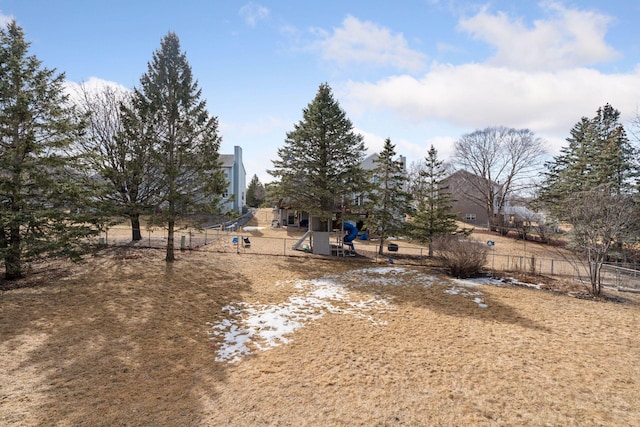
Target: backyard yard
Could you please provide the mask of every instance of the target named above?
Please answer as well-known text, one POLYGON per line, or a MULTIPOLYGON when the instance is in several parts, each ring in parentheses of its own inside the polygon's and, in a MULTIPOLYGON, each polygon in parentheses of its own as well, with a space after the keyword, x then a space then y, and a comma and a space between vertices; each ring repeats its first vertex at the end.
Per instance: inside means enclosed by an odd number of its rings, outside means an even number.
POLYGON ((390 264, 383 259, 273 256, 219 252, 207 245, 197 250, 180 252, 174 265, 165 264, 162 249, 108 248, 80 265, 57 263, 35 265, 31 275, 12 289, 0 292, 0 426, 319 426, 604 425, 640 425, 640 337, 640 295, 607 289, 606 300, 580 299, 531 283, 451 280, 427 266, 390 264))

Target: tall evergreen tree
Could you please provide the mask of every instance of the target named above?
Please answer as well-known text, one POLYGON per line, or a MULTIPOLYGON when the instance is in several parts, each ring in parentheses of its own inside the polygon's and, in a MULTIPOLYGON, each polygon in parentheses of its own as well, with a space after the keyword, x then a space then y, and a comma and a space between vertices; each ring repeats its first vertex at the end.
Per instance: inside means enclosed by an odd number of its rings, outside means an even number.
POLYGON ((83 135, 84 123, 73 107, 69 106, 68 97, 63 92, 64 74, 44 67, 36 57, 27 55, 30 44, 24 40, 24 31, 13 21, 0 30, 0 257, 4 262, 6 279, 16 279, 23 276, 25 263, 39 256, 47 255, 77 257, 81 255, 84 238, 98 231, 90 224, 96 220, 87 212, 91 202, 80 171, 82 164, 81 159, 68 154, 70 145, 83 135))
POLYGON ((635 189, 638 176, 638 164, 636 158, 637 152, 631 144, 624 128, 620 121, 620 112, 613 108, 609 103, 598 109, 596 115, 592 120, 594 137, 596 144, 596 155, 593 163, 599 165, 596 171, 598 176, 607 177, 606 183, 614 186, 617 193, 628 193, 635 189), (600 162, 595 162, 596 158, 600 162))
POLYGON ((592 190, 603 185, 618 194, 629 193, 635 188, 639 169, 635 157, 635 150, 629 142, 624 128, 619 121, 620 113, 608 104, 597 110, 596 116, 591 119, 584 117, 573 127, 567 140, 568 144, 553 161, 546 163, 545 179, 538 197, 539 201, 558 217, 564 220, 570 212, 570 206, 566 203, 567 199, 578 193, 592 190))
POLYGON ((374 185, 373 189, 367 194, 367 214, 366 227, 373 233, 378 235, 380 244, 378 253, 382 254, 385 242, 390 236, 406 235, 406 225, 405 218, 411 203, 410 194, 406 191, 407 181, 405 166, 402 162, 396 159, 395 145, 392 144, 390 138, 386 138, 383 148, 375 162, 376 166, 372 172, 374 185))
POLYGON ((266 197, 266 191, 264 186, 259 180, 258 176, 254 174, 247 188, 247 202, 246 202, 249 207, 259 207, 265 201, 266 197))
POLYGON ((413 186, 417 190, 414 195, 415 209, 410 220, 410 235, 417 240, 428 245, 430 257, 434 255, 432 245, 434 237, 454 232, 457 228, 456 221, 456 215, 452 211, 452 200, 448 188, 441 183, 446 176, 446 169, 443 161, 438 159, 437 151, 432 144, 425 159, 424 168, 419 174, 418 178, 420 182, 413 186))
POLYGON ((328 231, 330 231, 330 220, 338 207, 350 202, 354 194, 366 181, 366 175, 360 165, 364 157, 365 149, 362 136, 354 132, 352 124, 333 96, 331 89, 327 84, 321 84, 315 98, 303 111, 303 118, 286 136, 285 145, 278 150, 279 159, 273 161, 274 168, 268 172, 276 178, 273 193, 295 208, 306 211, 326 221, 328 231))
POLYGON ((140 83, 141 87, 134 90, 133 101, 135 111, 125 123, 125 128, 138 143, 145 144, 148 139, 154 142, 150 157, 157 170, 157 177, 163 184, 159 192, 159 214, 152 217, 154 222, 167 225, 166 262, 174 262, 174 234, 177 220, 196 213, 217 213, 220 199, 226 188, 226 182, 219 158, 220 139, 217 118, 209 115, 197 83, 194 79, 185 53, 181 52, 179 40, 175 33, 170 32, 163 39, 159 50, 154 52, 146 74, 141 77, 140 83))

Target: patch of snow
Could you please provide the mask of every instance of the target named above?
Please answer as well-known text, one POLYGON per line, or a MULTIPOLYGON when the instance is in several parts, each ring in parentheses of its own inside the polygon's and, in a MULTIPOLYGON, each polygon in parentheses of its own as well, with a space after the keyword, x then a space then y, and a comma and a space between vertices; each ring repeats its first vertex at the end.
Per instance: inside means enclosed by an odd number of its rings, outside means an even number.
POLYGON ((481 298, 477 297, 472 300, 481 308, 486 308, 489 306, 483 302, 485 301, 481 298))
POLYGON ((526 282, 522 282, 514 278, 506 278, 502 283, 502 284, 509 285, 516 285, 528 287, 540 290, 541 288, 542 290, 542 284, 535 284, 526 282))
POLYGON ((237 362, 245 356, 251 354, 251 345, 261 352, 289 342, 289 336, 296 330, 328 313, 349 315, 366 320, 377 326, 385 324, 370 314, 389 309, 389 301, 381 297, 374 297, 362 300, 335 279, 340 276, 333 276, 329 278, 296 281, 293 286, 299 293, 292 295, 287 301, 280 304, 239 304, 226 306, 223 310, 234 319, 224 319, 212 328, 210 334, 223 339, 221 344, 216 349, 216 361, 225 362, 237 362))
MULTIPOLYGON (((335 274, 316 279, 277 283, 276 286, 292 286, 295 291, 287 300, 279 304, 255 304, 241 303, 231 304, 223 308, 226 318, 214 325, 209 323, 211 329, 210 334, 216 337, 216 341, 221 341, 216 348, 216 362, 236 362, 256 350, 264 351, 289 342, 293 332, 313 321, 321 318, 328 313, 346 315, 365 320, 374 326, 385 325, 384 321, 376 317, 377 313, 392 309, 390 297, 378 294, 363 299, 358 287, 370 285, 389 286, 430 286, 439 279, 434 276, 422 274, 416 270, 400 267, 391 266, 387 267, 363 268, 343 274, 335 274)), ((451 280, 452 287, 443 291, 448 294, 472 298, 479 308, 487 308, 482 292, 476 289, 481 285, 491 285, 506 284, 502 280, 487 278, 475 278, 477 279, 451 280)), ((512 283, 535 287, 541 286, 522 283, 509 278, 512 283)))
POLYGON ((450 281, 455 285, 450 288, 446 289, 443 292, 452 295, 473 296, 475 297, 473 301, 477 303, 480 308, 488 308, 487 304, 485 304, 483 299, 478 296, 484 295, 482 292, 469 290, 471 288, 476 288, 482 284, 486 284, 485 282, 478 279, 454 279, 450 281))
POLYGON ((452 279, 452 283, 453 282, 461 286, 472 287, 483 285, 497 285, 503 283, 501 280, 495 278, 487 277, 476 277, 478 278, 458 279, 452 279))

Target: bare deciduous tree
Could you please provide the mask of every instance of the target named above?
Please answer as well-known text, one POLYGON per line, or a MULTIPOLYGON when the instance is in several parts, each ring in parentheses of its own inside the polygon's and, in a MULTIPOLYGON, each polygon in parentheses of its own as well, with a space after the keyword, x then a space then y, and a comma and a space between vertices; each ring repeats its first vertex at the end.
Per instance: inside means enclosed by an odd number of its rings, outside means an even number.
POLYGON ((538 137, 531 131, 527 129, 515 129, 502 127, 490 127, 462 136, 455 144, 454 164, 459 168, 470 172, 468 182, 471 192, 465 195, 486 210, 491 226, 498 226, 502 225, 504 207, 510 195, 523 191, 531 187, 535 177, 541 166, 542 157, 545 152, 542 139, 538 137))
POLYGON ((86 154, 92 170, 103 184, 103 190, 100 195, 103 202, 103 208, 115 217, 125 217, 130 220, 132 228, 132 241, 141 240, 140 215, 150 210, 154 204, 158 188, 157 175, 150 157, 151 144, 137 139, 126 133, 123 124, 127 120, 132 120, 126 115, 131 114, 131 93, 125 89, 106 85, 93 89, 84 83, 79 90, 78 99, 79 109, 88 115, 89 121, 86 138, 79 142, 79 149, 86 154))
POLYGON ((573 226, 570 236, 572 249, 581 255, 589 263, 590 292, 594 295, 600 295, 602 287, 601 274, 603 265, 612 246, 623 242, 625 238, 632 234, 631 227, 634 221, 634 204, 629 196, 618 193, 608 186, 602 186, 592 190, 581 192, 570 197, 569 202, 572 207, 568 220, 573 226))

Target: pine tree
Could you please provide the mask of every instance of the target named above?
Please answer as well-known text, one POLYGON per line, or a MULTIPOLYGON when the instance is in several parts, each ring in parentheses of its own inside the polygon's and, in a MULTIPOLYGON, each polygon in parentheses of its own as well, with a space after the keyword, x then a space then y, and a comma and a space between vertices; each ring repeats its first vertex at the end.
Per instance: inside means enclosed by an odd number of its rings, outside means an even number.
POLYGON ((628 193, 636 187, 636 180, 638 176, 638 165, 635 159, 637 152, 630 143, 623 125, 620 122, 620 112, 607 104, 597 110, 597 114, 592 121, 594 138, 596 142, 595 159, 600 160, 594 163, 598 165, 596 172, 599 181, 604 180, 606 184, 612 185, 617 193, 628 193))
POLYGON ((432 244, 434 237, 456 231, 456 215, 452 211, 452 202, 448 187, 442 185, 442 181, 446 176, 446 170, 444 166, 444 162, 438 159, 437 151, 432 144, 425 159, 424 169, 418 174, 420 182, 413 186, 417 190, 414 195, 415 209, 409 222, 410 228, 410 235, 417 240, 428 245, 429 251, 429 257, 433 255, 432 244))
POLYGON ((303 111, 303 118, 286 137, 284 146, 278 150, 279 159, 274 161, 274 168, 268 172, 277 179, 274 185, 274 195, 287 201, 290 206, 311 213, 327 222, 327 232, 330 228, 329 221, 338 207, 350 201, 355 193, 366 181, 366 175, 360 166, 365 154, 365 149, 362 136, 354 132, 352 124, 333 96, 331 89, 327 84, 321 84, 315 98, 303 111))
POLYGON ((387 137, 383 148, 375 162, 376 166, 372 172, 374 187, 367 195, 368 202, 366 203, 368 216, 365 225, 373 233, 378 235, 380 244, 378 253, 382 254, 385 241, 391 236, 406 235, 405 219, 411 200, 410 194, 406 191, 407 179, 404 164, 400 161, 393 158, 396 156, 395 147, 387 137))
POLYGON ((603 185, 619 194, 632 192, 635 187, 638 174, 638 166, 635 160, 635 151, 629 142, 623 127, 619 122, 620 113, 608 104, 597 110, 596 116, 591 119, 584 117, 573 127, 567 140, 568 146, 562 148, 560 154, 545 165, 547 169, 544 182, 537 200, 562 220, 571 212, 566 200, 576 194, 592 190, 603 185))
POLYGON ((185 54, 181 52, 179 40, 175 33, 170 32, 162 39, 160 49, 154 53, 146 74, 140 80, 141 89, 134 89, 133 104, 136 111, 125 124, 126 129, 137 142, 154 141, 150 158, 157 169, 157 180, 163 184, 159 192, 159 214, 152 217, 154 223, 166 224, 168 230, 166 256, 166 262, 174 262, 174 234, 177 220, 198 213, 216 213, 219 209, 219 202, 227 184, 219 161, 219 150, 221 139, 218 134, 217 118, 209 115, 197 83, 193 78, 192 71, 185 54))
POLYGON ((266 191, 264 186, 259 180, 258 176, 254 174, 247 188, 247 205, 250 207, 258 207, 264 203, 266 196, 266 191))
POLYGON ((86 237, 97 233, 95 217, 88 213, 91 202, 81 169, 83 160, 68 154, 70 145, 82 136, 84 123, 73 107, 69 107, 68 98, 63 89, 64 74, 57 74, 55 69, 46 69, 36 57, 27 55, 30 44, 24 40, 24 31, 13 21, 0 30, 0 255, 5 265, 5 278, 10 280, 23 277, 25 263, 40 256, 66 256, 76 259, 81 255, 86 237))

